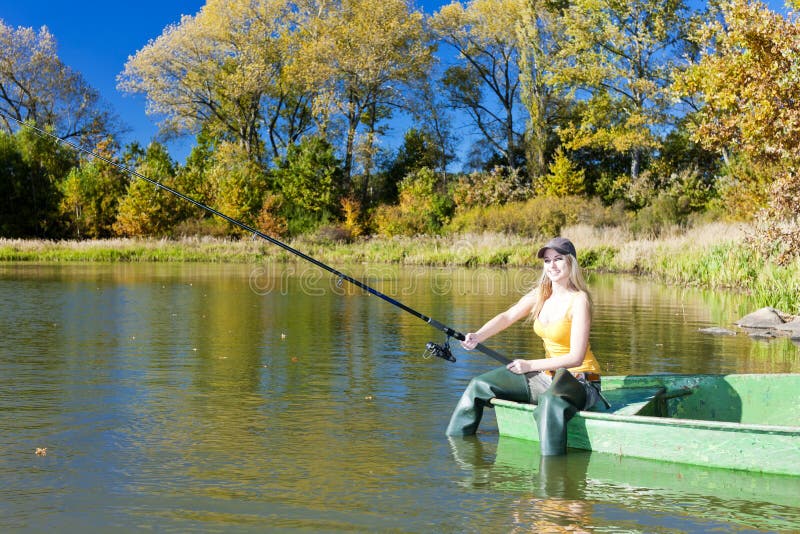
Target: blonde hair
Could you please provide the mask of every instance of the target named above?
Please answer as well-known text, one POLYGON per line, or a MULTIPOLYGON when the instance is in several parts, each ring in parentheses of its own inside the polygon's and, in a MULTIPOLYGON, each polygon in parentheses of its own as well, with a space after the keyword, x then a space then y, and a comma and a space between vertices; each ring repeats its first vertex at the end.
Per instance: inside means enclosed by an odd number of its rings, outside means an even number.
MULTIPOLYGON (((569 284, 571 289, 585 293, 591 310, 592 300, 585 279, 576 257, 571 254, 565 254, 564 257, 566 259, 569 270, 569 284)), ((533 289, 536 293, 536 303, 533 307, 529 319, 532 322, 537 318, 543 307, 544 303, 552 294, 552 283, 543 267, 541 276, 537 286, 533 289)))

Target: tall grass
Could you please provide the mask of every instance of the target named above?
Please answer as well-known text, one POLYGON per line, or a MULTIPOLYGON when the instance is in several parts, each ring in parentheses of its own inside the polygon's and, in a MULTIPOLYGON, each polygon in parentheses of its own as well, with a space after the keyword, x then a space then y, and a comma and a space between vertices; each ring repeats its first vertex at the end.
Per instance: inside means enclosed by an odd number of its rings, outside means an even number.
MULTIPOLYGON (((576 244, 581 264, 588 269, 609 272, 627 272, 654 277, 667 283, 748 292, 762 305, 775 307, 791 314, 800 314, 800 260, 785 266, 775 265, 748 247, 744 239, 749 229, 740 225, 714 223, 687 230, 679 229, 663 233, 659 239, 639 239, 623 227, 600 228, 583 225, 568 226, 561 232, 576 244)), ((522 267, 538 264, 536 253, 546 238, 532 238, 490 232, 484 233, 465 233, 448 236, 423 236, 362 239, 352 243, 319 242, 307 236, 287 243, 298 250, 332 266, 357 263, 387 263, 408 265, 522 267)), ((121 239, 74 242, 0 239, 0 261, 81 262, 211 262, 244 263, 299 261, 296 256, 278 246, 262 241, 207 238, 189 238, 180 240, 121 239)))
POLYGON ((754 250, 746 244, 745 237, 750 230, 745 226, 713 223, 685 231, 676 231, 657 240, 625 239, 623 235, 615 236, 616 244, 610 241, 606 235, 576 234, 585 238, 589 246, 581 263, 612 272, 633 272, 654 277, 665 282, 673 284, 740 291, 753 295, 756 302, 763 306, 771 306, 792 314, 800 314, 800 259, 784 266, 777 265, 754 250))
POLYGON ((0 239, 0 261, 78 262, 226 262, 231 263, 257 261, 267 256, 263 242, 235 241, 207 238, 190 238, 177 241, 172 240, 118 239, 83 241, 57 241, 0 239))

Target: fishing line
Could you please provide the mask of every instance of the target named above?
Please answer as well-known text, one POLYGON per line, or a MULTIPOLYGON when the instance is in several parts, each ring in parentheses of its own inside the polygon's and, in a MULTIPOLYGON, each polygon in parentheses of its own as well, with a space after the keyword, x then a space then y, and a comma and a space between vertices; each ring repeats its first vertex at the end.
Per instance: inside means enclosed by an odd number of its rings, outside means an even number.
MULTIPOLYGON (((452 362, 456 361, 449 347, 449 341, 451 337, 463 342, 465 338, 464 334, 420 312, 352 277, 278 240, 195 199, 108 158, 98 154, 66 139, 61 138, 40 128, 9 116, 0 111, 0 115, 34 131, 42 137, 51 138, 76 150, 108 164, 129 175, 139 178, 192 204, 252 234, 253 238, 259 237, 335 275, 339 285, 345 281, 387 302, 424 321, 434 328, 444 333, 446 337, 442 344, 431 342, 427 343, 425 353, 452 362)), ((484 354, 504 364, 508 364, 511 360, 495 351, 479 343, 475 348, 484 354)))

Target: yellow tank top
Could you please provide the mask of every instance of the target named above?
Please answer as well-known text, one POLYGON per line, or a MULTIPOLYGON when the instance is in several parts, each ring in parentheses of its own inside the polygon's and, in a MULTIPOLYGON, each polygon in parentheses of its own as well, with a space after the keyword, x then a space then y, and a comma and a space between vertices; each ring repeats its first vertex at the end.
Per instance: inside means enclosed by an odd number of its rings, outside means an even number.
MULTIPOLYGON (((555 321, 547 325, 543 325, 537 318, 534 322, 534 332, 542 338, 547 358, 565 355, 570 352, 570 340, 572 321, 572 314, 571 312, 572 302, 570 302, 565 315, 561 320, 555 321)), ((573 373, 581 373, 581 372, 601 374, 601 369, 589 346, 588 345, 583 362, 580 366, 570 368, 569 371, 573 373)))

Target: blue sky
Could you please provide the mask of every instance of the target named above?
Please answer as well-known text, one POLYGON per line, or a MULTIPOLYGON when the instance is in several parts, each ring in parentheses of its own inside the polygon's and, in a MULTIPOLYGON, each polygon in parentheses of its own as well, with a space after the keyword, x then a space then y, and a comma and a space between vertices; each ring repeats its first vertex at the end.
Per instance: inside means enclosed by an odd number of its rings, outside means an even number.
MULTIPOLYGON (((167 25, 178 22, 183 14, 194 15, 205 4, 205 0, 152 0, 96 2, 92 1, 40 0, 0 0, 0 17, 6 25, 39 28, 46 25, 56 39, 59 56, 63 62, 81 73, 90 85, 97 89, 131 131, 122 138, 123 145, 134 140, 146 145, 157 133, 155 122, 145 114, 145 97, 121 94, 116 88, 116 77, 121 72, 128 57, 134 54, 151 40, 158 37, 167 25)), ((171 155, 182 163, 195 140, 189 137, 169 145, 171 155)), ((435 11, 450 0, 428 0, 419 3, 428 14, 435 11)))

